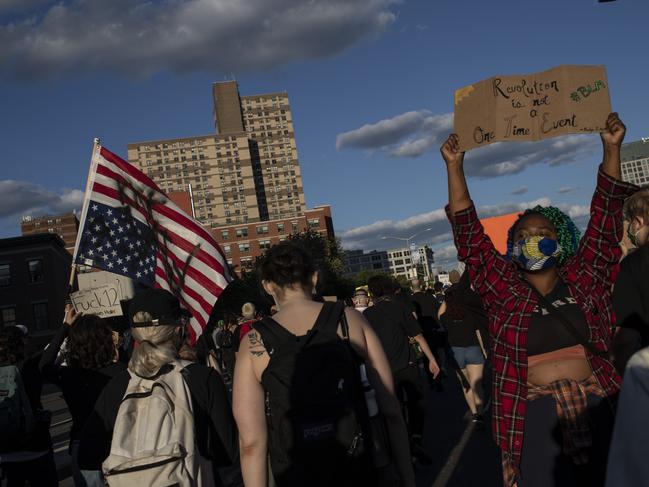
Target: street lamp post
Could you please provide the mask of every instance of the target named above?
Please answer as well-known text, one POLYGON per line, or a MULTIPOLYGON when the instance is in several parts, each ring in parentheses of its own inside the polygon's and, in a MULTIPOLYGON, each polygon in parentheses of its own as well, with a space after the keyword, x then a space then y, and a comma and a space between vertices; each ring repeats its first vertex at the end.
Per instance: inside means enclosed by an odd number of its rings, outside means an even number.
POLYGON ((424 233, 432 230, 432 228, 427 228, 408 237, 385 236, 381 236, 381 240, 390 239, 400 240, 406 242, 406 246, 409 252, 411 252, 410 258, 411 262, 411 267, 414 271, 414 278, 411 279, 416 279, 418 276, 415 264, 414 264, 412 256, 412 252, 410 248, 410 242, 416 237, 424 233))

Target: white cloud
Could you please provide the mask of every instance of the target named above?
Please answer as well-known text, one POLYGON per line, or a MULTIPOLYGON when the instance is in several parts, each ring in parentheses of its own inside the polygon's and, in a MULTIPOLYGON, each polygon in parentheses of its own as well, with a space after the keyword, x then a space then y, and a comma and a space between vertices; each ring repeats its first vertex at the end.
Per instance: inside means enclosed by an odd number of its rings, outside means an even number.
POLYGON ((58 214, 80 209, 83 201, 84 192, 77 189, 67 189, 58 194, 35 184, 23 181, 9 180, 0 180, 0 219, 2 228, 15 228, 15 234, 19 232, 18 224, 21 216, 31 215, 36 216, 47 214, 58 214))
MULTIPOLYGON (((453 129, 453 113, 434 115, 428 109, 408 112, 371 124, 367 124, 357 129, 342 133, 337 136, 336 145, 337 149, 360 149, 380 151, 392 157, 417 157, 432 150, 436 151, 453 129)), ((467 152, 465 166, 468 177, 489 178, 518 173, 529 166, 542 163, 553 166, 577 161, 592 154, 599 144, 594 136, 584 135, 570 135, 534 142, 515 142, 497 143, 467 152)))
POLYGON ((574 192, 578 188, 567 186, 563 187, 561 187, 555 191, 559 194, 566 194, 574 192))
POLYGON ((445 137, 452 128, 452 114, 433 115, 428 109, 408 112, 371 124, 367 124, 357 129, 342 133, 337 136, 336 143, 337 149, 355 148, 359 149, 384 150, 394 157, 417 157, 440 143, 441 137, 445 137))
POLYGON ((457 251, 455 245, 451 244, 440 248, 434 249, 434 255, 435 265, 444 269, 449 270, 457 261, 457 251))
POLYGON ((524 194, 528 192, 528 187, 524 185, 514 190, 509 194, 514 195, 520 195, 524 194))
MULTIPOLYGON (((432 211, 411 216, 400 221, 382 220, 369 224, 349 229, 338 233, 344 247, 348 249, 383 250, 404 247, 406 243, 397 239, 381 237, 396 237, 405 238, 418 234, 414 241, 418 243, 441 244, 452 240, 451 230, 444 209, 440 208, 432 211)), ((537 205, 548 205, 552 202, 547 198, 541 198, 532 201, 517 203, 506 203, 495 205, 486 205, 478 208, 480 219, 524 210, 537 205)))
POLYGON ((272 68, 296 61, 333 56, 364 39, 378 36, 397 19, 389 7, 400 0, 236 0, 171 0, 160 2, 137 0, 70 0, 53 3, 43 15, 33 11, 27 11, 21 20, 0 23, 0 71, 24 77, 43 77, 61 74, 75 75, 96 70, 119 72, 131 76, 144 76, 161 71, 185 72, 215 70, 226 73, 272 68))

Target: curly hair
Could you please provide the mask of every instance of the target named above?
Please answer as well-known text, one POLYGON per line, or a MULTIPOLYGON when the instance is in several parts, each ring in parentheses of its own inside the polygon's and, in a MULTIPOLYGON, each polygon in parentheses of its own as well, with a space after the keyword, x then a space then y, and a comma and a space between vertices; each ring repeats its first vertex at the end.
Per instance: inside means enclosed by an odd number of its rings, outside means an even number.
POLYGON ((112 330, 106 321, 99 317, 94 315, 84 315, 79 318, 70 328, 67 347, 66 358, 67 364, 71 367, 76 367, 91 370, 98 370, 108 365, 114 361, 116 354, 113 338, 112 330))
POLYGON ((15 365, 21 362, 24 358, 24 343, 22 334, 18 328, 11 326, 0 330, 0 366, 11 365, 15 365))
POLYGON ((563 265, 565 261, 576 253, 581 235, 580 231, 570 217, 558 208, 553 206, 540 206, 538 205, 533 208, 525 210, 518 218, 510 228, 508 232, 507 243, 507 257, 511 258, 513 250, 513 237, 516 229, 522 219, 531 214, 538 214, 544 217, 552 223, 555 228, 557 235, 557 239, 562 251, 557 260, 558 265, 563 265))

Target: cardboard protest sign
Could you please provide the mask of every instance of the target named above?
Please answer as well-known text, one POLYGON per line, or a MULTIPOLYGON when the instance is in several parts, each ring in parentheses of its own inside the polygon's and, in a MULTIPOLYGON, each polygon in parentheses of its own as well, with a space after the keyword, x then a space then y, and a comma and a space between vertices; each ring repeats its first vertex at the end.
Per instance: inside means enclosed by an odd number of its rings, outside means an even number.
POLYGON ((93 314, 103 318, 123 315, 120 302, 121 294, 116 284, 109 284, 97 288, 78 291, 70 294, 71 301, 76 311, 86 314, 93 314))
POLYGON ((588 66, 566 65, 530 75, 497 76, 457 90, 455 94, 455 131, 459 136, 461 150, 467 150, 501 141, 534 141, 556 136, 574 133, 594 133, 602 131, 611 108, 606 71, 603 66, 588 66))

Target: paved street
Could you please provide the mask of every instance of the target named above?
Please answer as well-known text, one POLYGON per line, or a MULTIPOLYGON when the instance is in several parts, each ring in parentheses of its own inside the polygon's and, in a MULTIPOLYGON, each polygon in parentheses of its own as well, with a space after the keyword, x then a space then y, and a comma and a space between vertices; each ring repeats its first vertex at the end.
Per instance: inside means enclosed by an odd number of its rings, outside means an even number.
POLYGON ((53 412, 52 423, 50 431, 52 437, 57 468, 59 475, 59 486, 73 487, 71 475, 70 458, 68 453, 69 439, 69 433, 71 426, 71 418, 64 400, 61 393, 53 388, 46 390, 42 400, 44 408, 53 412))
POLYGON ((433 459, 433 465, 425 469, 421 468, 417 469, 417 487, 471 487, 475 486, 486 487, 502 487, 500 452, 492 440, 490 423, 486 414, 485 429, 481 431, 475 430, 467 415, 468 409, 464 401, 459 381, 454 377, 449 376, 445 381, 445 392, 430 392, 427 401, 428 406, 425 439, 425 445, 433 459))
MULTIPOLYGON (((459 383, 454 377, 447 377, 444 392, 429 392, 427 417, 426 446, 433 459, 432 467, 417 469, 417 487, 474 487, 498 487, 502 485, 500 470, 500 455, 492 440, 489 426, 483 431, 475 431, 466 414, 467 409, 465 405, 459 383)), ((44 406, 53 412, 53 416, 51 432, 54 443, 55 457, 61 486, 69 487, 73 485, 71 477, 70 460, 68 453, 68 436, 71 424, 69 414, 60 393, 51 391, 43 397, 44 406)))

